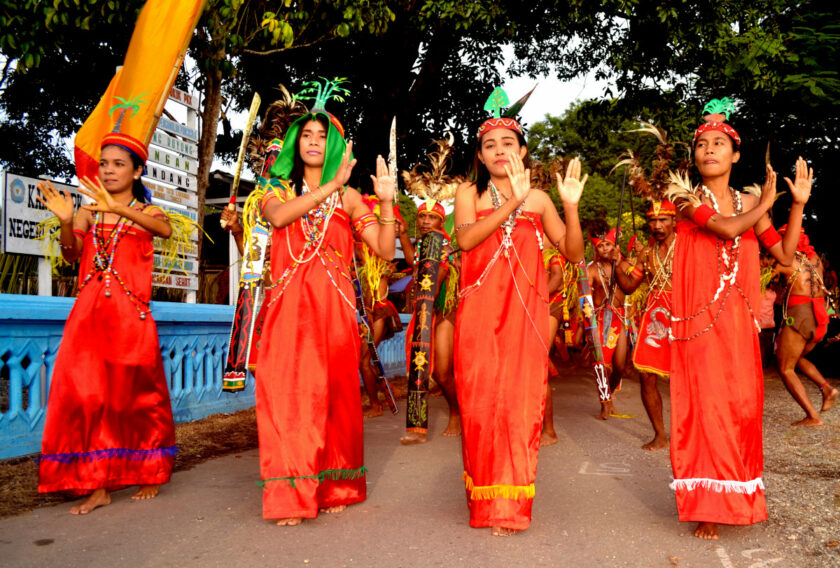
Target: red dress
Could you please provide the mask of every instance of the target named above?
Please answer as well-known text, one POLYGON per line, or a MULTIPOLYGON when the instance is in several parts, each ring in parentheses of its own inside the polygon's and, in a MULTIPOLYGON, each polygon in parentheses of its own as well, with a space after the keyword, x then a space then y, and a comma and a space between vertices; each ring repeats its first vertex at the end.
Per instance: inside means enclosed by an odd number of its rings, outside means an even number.
MULTIPOLYGON (((81 288, 65 326, 51 381, 39 469, 39 492, 67 491, 85 493, 101 488, 114 489, 129 485, 158 485, 169 481, 176 450, 173 418, 156 325, 149 313, 142 320, 131 298, 112 274, 110 281, 110 298, 105 295, 106 279, 99 280, 100 272, 93 272, 94 276, 81 288)), ((147 303, 151 294, 153 255, 152 234, 136 227, 127 230, 118 243, 113 259, 113 267, 127 288, 140 300, 147 303)), ((85 236, 79 275, 81 283, 94 269, 95 248, 92 229, 85 236)), ((103 225, 105 241, 115 226, 103 225)))
MULTIPOLYGON (((348 215, 337 208, 330 220, 319 253, 305 264, 295 264, 288 249, 304 261, 313 253, 302 253, 305 241, 300 220, 282 229, 274 229, 271 250, 272 279, 276 284, 266 297, 256 376, 256 394, 264 518, 315 518, 319 509, 361 502, 366 497, 361 400, 358 375, 360 343, 355 306, 355 297, 349 270, 353 256, 353 242, 348 215)), ((262 204, 276 197, 270 192, 262 204)))
MULTIPOLYGON (((454 365, 457 395, 461 410, 464 475, 472 527, 501 526, 520 530, 528 527, 530 522, 547 380, 549 334, 547 280, 535 230, 542 232, 539 216, 526 212, 530 218, 519 217, 511 234, 513 246, 493 260, 503 240, 503 229, 498 229, 474 249, 462 252, 461 295, 456 315, 454 365), (484 274, 491 261, 493 266, 484 274)), ((490 211, 481 211, 479 217, 486 215, 490 211)))
POLYGON ((682 221, 677 225, 678 237, 673 263, 673 312, 671 354, 671 456, 679 517, 683 521, 700 521, 741 525, 767 520, 764 488, 761 478, 763 467, 762 432, 763 378, 756 318, 760 302, 758 242, 752 229, 742 235, 735 285, 725 282, 717 300, 713 301, 720 284, 718 247, 733 241, 723 241, 689 221, 682 221), (679 320, 697 314, 686 322, 679 320))

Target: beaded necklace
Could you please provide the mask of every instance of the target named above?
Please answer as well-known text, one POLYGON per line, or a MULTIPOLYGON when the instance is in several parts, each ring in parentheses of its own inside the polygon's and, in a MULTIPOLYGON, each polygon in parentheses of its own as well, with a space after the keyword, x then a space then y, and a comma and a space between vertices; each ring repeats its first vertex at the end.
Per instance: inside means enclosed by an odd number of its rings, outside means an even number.
MULTIPOLYGON (((334 192, 317 206, 302 216, 300 227, 306 241, 299 257, 295 255, 291 248, 289 232, 286 233, 287 249, 293 261, 298 264, 305 264, 312 260, 318 253, 325 237, 328 226, 334 212, 338 205, 340 197, 338 192, 334 192), (309 257, 304 259, 306 252, 311 248, 312 252, 309 257)), ((311 193, 308 185, 304 179, 302 194, 311 193)))
MULTIPOLYGON (((692 315, 682 318, 676 316, 672 313, 671 322, 687 322, 710 310, 714 304, 720 299, 720 303, 717 312, 712 318, 708 326, 689 337, 674 337, 673 332, 673 325, 669 331, 669 338, 673 341, 690 341, 709 331, 715 324, 721 315, 727 300, 733 288, 737 290, 744 300, 753 319, 756 329, 760 329, 753 310, 748 298, 736 280, 739 264, 741 235, 737 235, 731 242, 717 238, 717 265, 719 277, 719 285, 711 301, 692 315)), ((729 187, 735 215, 741 214, 743 207, 741 196, 733 188, 729 187)), ((700 189, 711 203, 716 213, 720 214, 720 208, 714 195, 704 184, 700 189)))
POLYGON ((817 293, 821 292, 826 296, 830 294, 825 286, 824 282, 818 271, 818 266, 810 261, 804 253, 797 251, 794 255, 799 262, 798 267, 788 279, 788 281, 785 292, 785 300, 783 304, 783 321, 788 322, 788 325, 794 325, 789 322, 787 313, 789 300, 791 292, 803 269, 811 275, 809 281, 811 298, 817 298, 817 293))
MULTIPOLYGON (((541 231, 537 228, 536 224, 529 216, 524 213, 524 207, 527 200, 523 200, 523 202, 517 207, 515 211, 511 213, 506 221, 502 223, 501 228, 503 229, 505 236, 509 242, 508 246, 512 246, 512 241, 510 241, 510 237, 515 227, 517 217, 525 217, 531 223, 535 230, 539 249, 543 251, 543 241, 541 231)), ((494 210, 498 209, 502 204, 500 197, 504 197, 506 202, 510 199, 502 194, 491 180, 488 183, 492 205, 494 210)))
MULTIPOLYGON (((132 291, 128 287, 114 266, 115 253, 122 238, 127 232, 129 220, 122 216, 106 240, 104 233, 104 213, 100 217, 100 212, 95 212, 92 233, 94 247, 93 266, 79 287, 78 292, 80 294, 94 276, 98 274, 98 281, 105 280, 104 295, 108 299, 112 295, 110 285, 112 274, 138 312, 140 319, 145 320, 149 311, 149 302, 140 298, 132 291)), ((132 199, 127 207, 134 208, 137 199, 132 199)))
MULTIPOLYGON (((606 281, 607 280, 605 272, 601 262, 597 260, 595 262, 596 268, 598 272, 599 279, 605 294, 605 299, 609 294, 609 290, 608 285, 606 281)), ((615 307, 614 300, 615 302, 615 294, 610 302, 614 302, 611 305, 615 307)))
POLYGON ((672 274, 673 254, 675 249, 676 235, 673 235, 664 259, 660 256, 660 248, 658 244, 654 244, 652 248, 656 261, 650 264, 656 264, 655 270, 649 271, 650 275, 650 288, 652 292, 655 291, 659 292, 670 286, 672 274))

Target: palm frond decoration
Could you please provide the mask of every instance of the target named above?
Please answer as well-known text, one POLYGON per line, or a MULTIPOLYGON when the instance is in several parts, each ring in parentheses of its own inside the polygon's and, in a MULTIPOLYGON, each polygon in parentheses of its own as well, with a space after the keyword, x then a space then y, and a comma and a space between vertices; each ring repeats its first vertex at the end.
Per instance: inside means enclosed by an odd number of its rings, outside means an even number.
POLYGON ((461 176, 449 176, 447 171, 451 165, 451 155, 453 147, 453 136, 449 133, 445 139, 433 141, 434 150, 428 153, 428 165, 418 164, 409 171, 402 171, 402 176, 408 192, 423 199, 429 199, 441 202, 450 200, 454 197, 456 189, 465 179, 461 176))
POLYGON ((724 97, 720 99, 712 99, 703 107, 703 115, 723 115, 727 121, 734 108, 734 101, 728 97, 724 97))

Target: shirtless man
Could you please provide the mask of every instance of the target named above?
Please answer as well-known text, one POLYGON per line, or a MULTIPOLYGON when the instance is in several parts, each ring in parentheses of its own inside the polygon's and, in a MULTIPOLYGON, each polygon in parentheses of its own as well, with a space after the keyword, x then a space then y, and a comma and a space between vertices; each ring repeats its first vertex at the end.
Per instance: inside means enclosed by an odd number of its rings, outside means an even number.
MULTIPOLYGON (((446 288, 449 284, 449 268, 447 262, 442 262, 438 278, 438 297, 435 302, 432 333, 434 345, 432 375, 435 381, 440 387, 449 406, 449 422, 442 436, 459 436, 461 432, 460 412, 456 394, 453 371, 454 334, 455 306, 445 307, 446 288)), ((443 206, 436 201, 422 202, 418 208, 417 227, 421 236, 431 231, 445 232, 443 228, 445 213, 443 206)), ((403 229, 397 233, 407 260, 414 269, 415 247, 403 229)), ((405 445, 426 442, 426 433, 410 432, 401 438, 401 443, 405 445)), ((445 257, 457 267, 457 259, 452 256, 453 251, 447 235, 444 245, 445 257)), ((411 340, 407 333, 407 342, 411 340)))
POLYGON ((639 330, 639 336, 633 355, 633 363, 640 372, 642 400, 654 430, 654 438, 641 447, 645 450, 655 450, 666 446, 668 442, 664 426, 662 401, 657 384, 658 377, 668 377, 670 372, 670 344, 668 334, 670 327, 672 262, 676 239, 674 231, 676 210, 674 204, 668 201, 655 201, 645 215, 654 241, 640 253, 635 267, 625 259, 618 261, 616 274, 620 287, 629 292, 635 291, 646 278, 649 286, 645 310, 639 330))
POLYGON ((609 233, 596 235, 590 234, 595 250, 596 259, 587 265, 587 272, 595 306, 598 313, 598 332, 602 345, 605 366, 609 375, 610 400, 601 401, 600 419, 607 420, 610 415, 617 414, 612 398, 613 393, 620 388, 622 374, 626 366, 628 344, 624 319, 625 315, 624 304, 626 293, 622 288, 620 281, 616 279, 611 305, 607 305, 612 271, 612 260, 619 252, 615 244, 616 232, 613 228, 609 233), (607 310, 612 312, 611 320, 607 337, 604 337, 603 326, 607 310))
MULTIPOLYGON (((794 260, 790 266, 777 265, 777 270, 787 278, 783 321, 779 335, 777 351, 778 366, 785 385, 793 397, 806 413, 805 418, 791 424, 795 426, 820 426, 824 423, 812 404, 802 383, 796 373, 796 366, 820 388, 823 400, 820 412, 824 412, 835 406, 839 392, 828 383, 813 363, 804 358, 825 336, 828 320, 826 309, 826 288, 823 282, 823 267, 806 234, 802 231, 794 260)), ((786 226, 778 232, 784 235, 786 226)))

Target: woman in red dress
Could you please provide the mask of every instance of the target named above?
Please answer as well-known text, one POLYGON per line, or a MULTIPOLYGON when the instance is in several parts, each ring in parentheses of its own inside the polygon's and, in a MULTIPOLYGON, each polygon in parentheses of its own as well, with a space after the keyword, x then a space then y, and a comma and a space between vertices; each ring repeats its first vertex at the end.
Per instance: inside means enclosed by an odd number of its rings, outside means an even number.
POLYGON ((278 525, 292 526, 321 512, 337 512, 366 498, 362 417, 358 370, 360 342, 350 268, 354 255, 351 227, 377 255, 390 260, 394 253, 394 178, 380 155, 373 184, 381 205, 378 221, 356 190, 345 185, 357 160, 352 159, 352 142, 346 143, 340 122, 316 103, 312 113, 298 119, 289 129, 282 152, 271 170, 271 176, 281 178, 281 189, 267 193, 262 201, 262 214, 274 227, 271 248, 272 284, 266 297, 256 376, 256 392, 264 518, 277 520, 278 525))
POLYGON ((477 181, 461 184, 455 196, 456 238, 462 253, 460 299, 456 316, 454 366, 457 396, 461 410, 464 477, 472 527, 490 527, 494 536, 508 536, 529 527, 547 382, 549 339, 549 317, 547 285, 541 249, 543 232, 565 257, 577 261, 583 258, 583 241, 576 207, 586 180, 580 181, 580 162, 576 158, 569 163, 565 182, 558 173, 558 188, 564 203, 566 225, 562 222, 547 192, 531 191, 530 172, 526 169, 527 149, 520 125, 512 117, 487 119, 479 128, 474 167, 477 181))
POLYGON ((793 197, 789 223, 794 231, 782 241, 767 216, 776 194, 776 175, 769 165, 760 197, 737 192, 728 185, 732 167, 740 158, 740 138, 735 130, 724 122, 726 113, 706 106, 712 113, 694 135, 694 160, 703 182, 698 189, 686 188, 671 194, 678 198, 678 236, 673 265, 673 296, 671 364, 671 455, 679 520, 700 522, 694 534, 703 539, 718 539, 718 523, 745 525, 767 520, 766 504, 761 476, 763 467, 762 436, 763 380, 758 336, 757 311, 760 305, 759 276, 759 242, 783 264, 790 264, 795 253, 803 209, 810 194, 811 180, 803 161, 797 164, 796 182, 788 181, 793 197))
POLYGON ((93 205, 83 206, 75 216, 71 199, 47 182, 39 182, 39 201, 58 217, 61 226, 60 243, 63 257, 71 262, 81 257, 78 296, 66 323, 51 381, 39 469, 39 492, 65 491, 90 495, 84 502, 71 508, 71 514, 85 514, 111 501, 110 492, 123 486, 140 485, 132 499, 148 499, 157 496, 159 485, 169 480, 176 451, 173 419, 156 326, 149 309, 153 263, 153 236, 168 238, 172 231, 167 216, 157 207, 149 205, 140 179, 147 150, 140 143, 126 135, 112 133, 104 137, 97 180, 83 179, 79 191, 95 200, 93 205))

